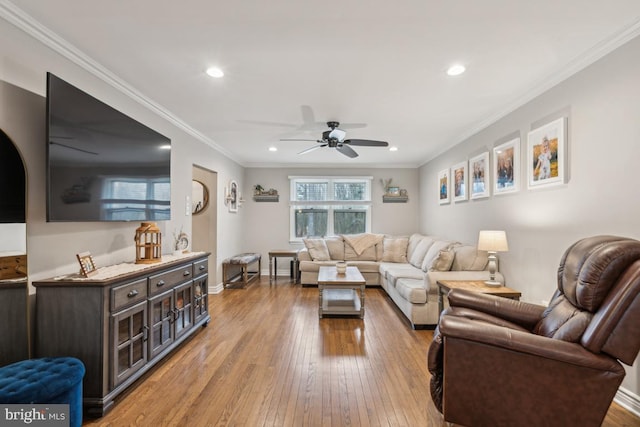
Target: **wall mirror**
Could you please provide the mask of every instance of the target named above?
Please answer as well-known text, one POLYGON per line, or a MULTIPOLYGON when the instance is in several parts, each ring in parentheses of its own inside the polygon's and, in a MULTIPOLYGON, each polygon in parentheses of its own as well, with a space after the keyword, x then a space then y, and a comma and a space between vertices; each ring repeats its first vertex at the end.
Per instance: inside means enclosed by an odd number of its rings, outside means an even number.
POLYGON ((28 290, 26 240, 26 171, 19 152, 11 140, 1 129, 0 132, 0 199, 0 267, 0 335, 0 366, 29 358, 28 317, 28 290))
POLYGON ((201 182, 197 180, 192 180, 192 214, 195 215, 200 213, 206 209, 208 205, 209 201, 209 191, 207 187, 201 182))

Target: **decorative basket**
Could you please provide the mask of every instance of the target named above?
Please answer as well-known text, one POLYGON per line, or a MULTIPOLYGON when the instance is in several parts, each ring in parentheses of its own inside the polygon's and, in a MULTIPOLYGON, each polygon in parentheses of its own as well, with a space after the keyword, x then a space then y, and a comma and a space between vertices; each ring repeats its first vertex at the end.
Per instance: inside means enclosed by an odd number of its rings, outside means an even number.
POLYGON ((136 233, 134 238, 136 247, 136 264, 147 264, 156 263, 161 261, 161 234, 160 230, 155 223, 149 222, 144 222, 136 229, 136 233))

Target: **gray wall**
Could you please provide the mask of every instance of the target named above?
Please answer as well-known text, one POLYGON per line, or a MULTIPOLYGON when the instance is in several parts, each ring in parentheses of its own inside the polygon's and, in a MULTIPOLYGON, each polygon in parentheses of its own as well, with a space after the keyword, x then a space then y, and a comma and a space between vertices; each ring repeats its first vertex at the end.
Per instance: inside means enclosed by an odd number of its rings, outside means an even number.
MULTIPOLYGON (((420 168, 420 227, 423 232, 431 232, 468 242, 476 242, 479 229, 506 229, 510 252, 500 254, 501 268, 509 286, 522 291, 524 300, 535 303, 549 300, 556 286, 556 274, 559 261, 565 249, 576 240, 590 235, 609 234, 640 238, 640 199, 634 186, 638 181, 638 161, 640 153, 640 39, 637 38, 560 84, 420 168), (508 135, 520 132, 523 158, 527 134, 535 125, 564 114, 568 119, 570 177, 567 184, 555 188, 528 190, 525 181, 520 191, 514 194, 493 196, 487 199, 439 205, 436 181, 438 171, 485 151, 491 151, 494 145, 508 135)), ((640 388, 640 370, 636 359, 635 367, 629 369, 623 387, 638 396, 640 388)), ((526 181, 526 165, 524 157, 521 162, 522 180, 526 181)))
MULTIPOLYGON (((372 232, 399 235, 408 235, 415 232, 419 227, 418 206, 418 169, 386 168, 375 169, 367 168, 246 168, 242 193, 245 202, 240 209, 245 215, 244 247, 253 252, 260 252, 267 261, 270 249, 290 249, 303 247, 301 244, 289 244, 289 176, 372 176, 372 232), (380 179, 387 179, 392 178, 392 184, 408 190, 409 199, 408 203, 382 203, 382 197, 384 193, 380 179), (278 203, 256 202, 252 200, 253 188, 258 183, 266 189, 275 188, 280 196, 278 203)), ((263 268, 269 266, 263 262, 263 268)))
MULTIPOLYGON (((182 229, 191 236, 191 215, 186 215, 186 199, 191 193, 191 176, 193 163, 218 173, 219 187, 211 193, 217 195, 211 207, 217 209, 218 249, 212 248, 218 267, 221 260, 242 250, 242 213, 230 214, 223 207, 223 186, 231 179, 236 179, 242 185, 243 168, 236 163, 114 88, 5 21, 0 19, 0 89, 0 126, 15 143, 24 159, 27 171, 27 248, 29 263, 29 277, 31 281, 77 272, 78 266, 75 255, 84 251, 91 252, 98 266, 135 261, 134 233, 140 223, 47 223, 45 209, 46 174, 45 157, 46 150, 45 115, 46 72, 50 71, 106 103, 172 139, 172 220, 159 222, 163 237, 163 254, 172 252, 173 233, 182 229)), ((211 283, 220 283, 221 277, 211 278, 211 283)))

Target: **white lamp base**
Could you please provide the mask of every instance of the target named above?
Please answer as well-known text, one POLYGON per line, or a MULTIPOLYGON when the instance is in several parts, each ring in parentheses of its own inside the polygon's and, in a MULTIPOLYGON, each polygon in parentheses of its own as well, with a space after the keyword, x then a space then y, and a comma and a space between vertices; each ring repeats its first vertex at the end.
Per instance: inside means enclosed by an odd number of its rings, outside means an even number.
POLYGON ((488 280, 484 282, 485 284, 486 285, 490 287, 501 287, 502 285, 502 283, 498 281, 492 280, 488 280))

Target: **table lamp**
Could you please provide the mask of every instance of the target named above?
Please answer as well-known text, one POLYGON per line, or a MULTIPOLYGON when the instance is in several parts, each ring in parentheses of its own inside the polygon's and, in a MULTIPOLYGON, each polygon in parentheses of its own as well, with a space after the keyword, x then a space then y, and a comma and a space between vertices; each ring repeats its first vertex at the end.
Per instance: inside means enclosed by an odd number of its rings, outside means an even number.
POLYGON ((483 250, 488 252, 490 280, 484 282, 486 285, 496 287, 502 286, 502 282, 496 281, 495 275, 497 268, 497 262, 496 253, 508 251, 508 245, 505 231, 493 230, 481 230, 479 233, 478 246, 478 250, 483 250))

